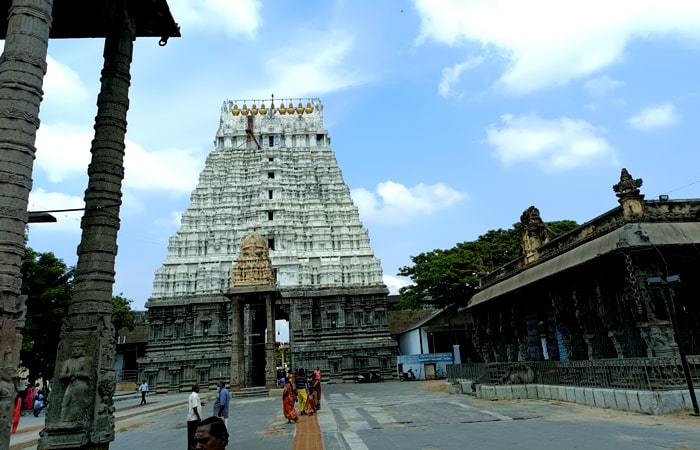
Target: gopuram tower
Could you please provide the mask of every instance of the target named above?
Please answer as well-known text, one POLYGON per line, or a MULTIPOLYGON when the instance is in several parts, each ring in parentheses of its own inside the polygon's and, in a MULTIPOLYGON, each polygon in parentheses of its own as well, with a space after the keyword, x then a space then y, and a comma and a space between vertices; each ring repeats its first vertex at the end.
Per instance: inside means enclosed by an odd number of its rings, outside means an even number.
POLYGON ((357 371, 376 370, 389 377, 395 364, 396 344, 389 336, 387 317, 387 289, 383 282, 380 261, 373 255, 368 236, 330 146, 330 138, 323 124, 323 106, 318 99, 303 101, 297 99, 280 101, 224 101, 212 152, 208 156, 187 210, 182 215, 180 229, 170 238, 167 257, 155 274, 152 296, 147 303, 150 334, 145 357, 139 359, 139 374, 160 392, 188 391, 194 383, 210 387, 219 379, 231 381, 233 388, 270 385, 270 342, 276 336, 269 328, 270 320, 289 320, 291 368, 322 369, 325 380, 351 379, 357 371), (255 289, 241 288, 239 267, 252 267, 251 248, 270 260, 273 278, 255 289), (255 300, 247 294, 256 290, 265 294, 255 300))

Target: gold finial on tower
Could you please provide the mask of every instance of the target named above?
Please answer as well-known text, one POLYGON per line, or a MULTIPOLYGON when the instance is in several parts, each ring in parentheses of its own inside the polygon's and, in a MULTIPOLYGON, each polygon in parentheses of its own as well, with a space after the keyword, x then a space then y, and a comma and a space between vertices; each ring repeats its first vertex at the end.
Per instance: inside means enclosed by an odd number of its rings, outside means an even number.
POLYGON ((232 111, 232 115, 234 116, 238 116, 240 113, 239 108, 237 104, 234 104, 232 111))
POLYGON ((304 111, 303 106, 301 102, 299 102, 297 107, 296 110, 297 114, 302 115, 304 111))
POLYGON ((305 110, 306 114, 311 114, 313 111, 313 109, 309 100, 306 105, 306 106, 305 110))
POLYGON ((267 112, 264 101, 261 105, 260 109, 259 111, 262 116, 265 116, 267 112))
POLYGON ((290 101, 288 105, 287 110, 290 115, 294 114, 295 110, 294 111, 294 107, 291 101, 290 101))
POLYGON ((286 114, 286 110, 284 102, 282 101, 278 111, 281 115, 285 115, 286 114))
POLYGON ((257 115, 258 113, 258 109, 256 105, 256 103, 255 103, 252 105, 251 112, 253 115, 257 115))
POLYGON ((248 111, 247 104, 244 102, 243 106, 241 110, 241 113, 243 116, 247 116, 248 115, 248 111))

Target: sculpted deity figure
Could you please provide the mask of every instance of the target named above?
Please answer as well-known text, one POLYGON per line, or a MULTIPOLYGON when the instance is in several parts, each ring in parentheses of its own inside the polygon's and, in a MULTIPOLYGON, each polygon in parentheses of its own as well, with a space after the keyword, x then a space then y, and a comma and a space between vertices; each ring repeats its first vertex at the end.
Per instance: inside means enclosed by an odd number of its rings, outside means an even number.
POLYGON ((531 206, 523 212, 520 219, 522 227, 521 235, 523 252, 526 256, 532 253, 542 245, 550 241, 556 235, 541 218, 539 210, 535 206, 531 206))
POLYGON ((91 363, 89 358, 85 354, 84 342, 79 341, 74 344, 72 350, 71 357, 64 362, 59 378, 60 382, 64 385, 65 389, 62 401, 61 414, 61 422, 66 423, 74 423, 80 421, 83 414, 88 408, 92 399, 89 393, 90 388, 89 383, 91 379, 91 363))
POLYGON ((620 200, 634 198, 643 198, 640 194, 640 188, 642 185, 642 178, 634 179, 627 170, 626 168, 622 168, 619 183, 613 185, 613 189, 616 193, 616 195, 620 200))

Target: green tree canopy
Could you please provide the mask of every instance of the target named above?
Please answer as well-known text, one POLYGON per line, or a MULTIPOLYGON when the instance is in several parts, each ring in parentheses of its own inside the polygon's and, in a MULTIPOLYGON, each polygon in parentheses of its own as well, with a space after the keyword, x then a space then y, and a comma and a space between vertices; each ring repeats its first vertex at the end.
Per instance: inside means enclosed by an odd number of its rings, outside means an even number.
POLYGON ((21 293, 27 296, 26 305, 27 311, 25 325, 23 332, 23 342, 20 356, 23 366, 29 369, 32 378, 53 377, 58 342, 63 319, 67 312, 69 303, 73 290, 73 269, 66 266, 64 262, 52 253, 39 253, 26 246, 25 255, 21 269, 22 279, 21 293))
MULTIPOLYGON (((465 305, 478 288, 480 275, 493 271, 522 255, 521 236, 521 224, 517 223, 509 230, 490 230, 475 241, 459 243, 453 248, 445 250, 438 249, 411 257, 414 266, 405 266, 399 269, 398 275, 408 277, 415 283, 400 289, 400 299, 396 307, 400 309, 419 309, 424 306, 432 306, 444 308, 452 304, 465 305)), ((562 234, 577 227, 576 222, 567 220, 546 223, 557 235, 562 234)))
MULTIPOLYGON (((37 252, 27 246, 21 270, 22 280, 21 294, 27 295, 26 305, 27 311, 23 331, 23 342, 20 356, 23 366, 30 370, 30 378, 53 377, 57 350, 63 319, 67 314, 74 287, 74 269, 69 267, 51 252, 43 253, 37 252)), ((121 294, 112 297, 113 310, 112 319, 116 333, 119 329, 126 328, 133 331, 135 325, 135 315, 130 306, 132 302, 121 294)))
POLYGON ((114 325, 115 337, 117 336, 120 329, 125 328, 131 331, 135 328, 136 315, 131 309, 130 305, 133 301, 124 297, 122 292, 118 296, 113 296, 112 301, 113 307, 112 320, 114 325))

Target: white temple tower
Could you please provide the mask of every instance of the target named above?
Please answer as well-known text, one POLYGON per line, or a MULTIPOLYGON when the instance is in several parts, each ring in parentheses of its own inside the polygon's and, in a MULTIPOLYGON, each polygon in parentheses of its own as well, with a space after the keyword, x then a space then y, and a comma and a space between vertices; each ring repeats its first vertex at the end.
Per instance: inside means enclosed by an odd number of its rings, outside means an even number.
MULTIPOLYGON (((152 295, 146 305, 149 311, 150 336, 145 357, 139 360, 140 372, 161 391, 187 390, 195 383, 204 384, 227 378, 231 353, 231 299, 226 296, 231 287, 232 271, 245 237, 254 231, 266 239, 279 293, 275 317, 289 320, 292 367, 321 368, 326 379, 351 377, 359 370, 375 369, 388 375, 392 372, 396 343, 389 337, 386 298, 388 291, 382 280, 382 269, 370 246, 368 233, 362 224, 330 145, 330 138, 323 124, 323 107, 319 99, 278 101, 226 101, 223 105, 213 150, 208 157, 178 231, 170 240, 165 261, 155 274, 152 295)), ((253 328, 241 331, 247 338, 245 363, 253 367, 261 363, 254 350, 257 344, 264 345, 265 333, 255 333, 253 328)), ((246 309, 247 323, 254 323, 256 312, 246 309)), ((248 379, 246 385, 264 385, 264 380, 248 379)))

